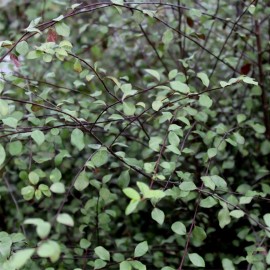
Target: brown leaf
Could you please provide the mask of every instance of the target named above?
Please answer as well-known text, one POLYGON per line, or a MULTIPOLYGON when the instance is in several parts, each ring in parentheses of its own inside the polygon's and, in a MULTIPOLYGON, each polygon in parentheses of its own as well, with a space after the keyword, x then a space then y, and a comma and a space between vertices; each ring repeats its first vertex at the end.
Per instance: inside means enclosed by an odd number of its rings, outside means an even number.
POLYGON ((48 42, 56 42, 58 38, 58 36, 54 28, 50 28, 48 32, 47 41, 48 42))
POLYGON ((196 33, 197 37, 200 39, 205 40, 206 36, 205 38, 205 34, 201 33, 196 33))
POLYGON ((194 20, 193 22, 192 18, 188 17, 186 18, 188 26, 190 26, 192 29, 194 25, 194 20))
POLYGON ((14 54, 10 54, 10 58, 13 63, 17 68, 20 67, 20 63, 18 57, 14 54))
POLYGON ((42 110, 44 109, 40 106, 34 104, 34 105, 31 106, 31 110, 34 112, 37 112, 42 110))
POLYGON ((248 74, 251 68, 251 64, 249 63, 244 64, 241 68, 240 74, 241 72, 241 74, 246 75, 248 74))
POLYGON ((196 33, 194 32, 190 34, 190 36, 195 38, 198 39, 205 40, 205 35, 202 33, 196 33))

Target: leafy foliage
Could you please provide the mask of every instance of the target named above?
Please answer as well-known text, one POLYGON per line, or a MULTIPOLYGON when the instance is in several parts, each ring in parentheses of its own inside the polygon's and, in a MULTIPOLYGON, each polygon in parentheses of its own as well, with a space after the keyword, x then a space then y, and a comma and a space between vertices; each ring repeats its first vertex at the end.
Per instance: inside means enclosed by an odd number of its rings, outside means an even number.
POLYGON ((270 167, 269 56, 269 22, 270 4, 266 1, 192 1, 126 1, 120 0, 74 3, 67 1, 48 0, 39 5, 31 1, 0 1, 0 197, 0 270, 29 269, 110 269, 131 270, 158 269, 165 270, 198 268, 231 270, 235 269, 270 270, 269 238, 270 234, 270 215, 268 207, 270 167))

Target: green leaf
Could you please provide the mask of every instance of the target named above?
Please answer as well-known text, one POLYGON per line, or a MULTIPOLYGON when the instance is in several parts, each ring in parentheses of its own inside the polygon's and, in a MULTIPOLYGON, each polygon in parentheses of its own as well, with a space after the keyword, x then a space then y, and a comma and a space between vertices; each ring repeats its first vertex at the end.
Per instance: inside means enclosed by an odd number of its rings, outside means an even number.
POLYGON ((129 102, 123 102, 123 110, 125 114, 125 115, 130 116, 134 115, 135 114, 136 108, 133 103, 129 102))
POLYGON ((245 139, 239 132, 235 132, 234 134, 233 132, 233 135, 235 139, 238 144, 243 145, 245 143, 245 139))
MULTIPOLYGON (((4 84, 5 86, 4 80, 3 82, 0 78, 0 95, 4 89, 4 84)), ((1 105, 1 101, 0 99, 0 103, 1 105)))
MULTIPOLYGON (((9 143, 8 148, 9 153, 13 156, 19 156, 21 154, 23 147, 22 143, 19 141, 16 141, 9 143)), ((0 155, 1 157, 1 152, 0 155)))
POLYGON ((74 4, 70 6, 72 7, 70 8, 75 9, 81 5, 83 3, 77 3, 79 4, 74 4))
POLYGON ((163 211, 157 208, 154 208, 151 213, 151 216, 153 220, 155 220, 158 224, 162 225, 164 223, 165 215, 163 211))
POLYGON ((253 198, 252 196, 247 197, 249 196, 242 196, 241 198, 240 196, 239 204, 247 204, 251 203, 251 202, 253 198))
POLYGON ((65 16, 61 15, 56 18, 52 20, 58 22, 60 21, 65 18, 63 17, 65 16))
POLYGON ((104 248, 105 247, 99 246, 94 249, 96 255, 101 259, 106 261, 110 261, 110 255, 109 251, 104 248))
POLYGON ((154 18, 156 11, 151 10, 147 9, 143 9, 142 12, 148 16, 152 18, 154 18))
POLYGON ((57 24, 56 22, 55 28, 58 35, 60 35, 64 37, 68 37, 70 34, 70 27, 63 22, 58 22, 57 24))
POLYGON ((207 87, 209 86, 209 80, 208 76, 204 73, 203 72, 199 72, 197 75, 197 77, 201 80, 203 84, 207 87))
POLYGON ((173 81, 169 83, 171 84, 170 85, 172 89, 176 91, 184 94, 188 94, 190 91, 190 89, 188 85, 179 81, 173 81))
POLYGON ((36 226, 37 233, 40 238, 46 238, 49 234, 51 229, 51 225, 50 223, 43 220, 39 218, 29 218, 31 219, 26 219, 24 222, 24 224, 31 224, 36 226))
POLYGON ((225 180, 219 176, 217 175, 214 175, 210 176, 212 180, 215 184, 216 187, 220 188, 225 189, 227 188, 227 184, 225 180))
POLYGON ((61 253, 61 249, 59 245, 56 241, 48 240, 44 242, 38 247, 37 252, 38 255, 43 258, 51 258, 49 259, 53 262, 56 262, 59 258, 61 253))
POLYGON ((24 56, 28 53, 29 49, 28 43, 26 41, 22 41, 18 43, 16 47, 16 50, 19 54, 24 56))
POLYGON ((199 255, 196 253, 191 253, 189 254, 188 255, 188 256, 193 265, 197 266, 198 267, 205 267, 205 262, 203 258, 199 255))
POLYGON ((95 167, 100 167, 108 162, 108 158, 109 158, 107 149, 103 147, 104 148, 99 149, 93 156, 91 160, 95 167))
MULTIPOLYGON (((125 84, 119 85, 121 84, 117 81, 119 80, 116 81, 118 87, 120 87, 121 91, 124 93, 122 99, 123 101, 126 97, 131 96, 137 93, 137 90, 132 90, 132 85, 127 83, 125 84)), ((114 81, 116 80, 114 77, 114 81)))
POLYGON ((160 75, 158 71, 151 69, 145 69, 145 71, 155 78, 159 81, 160 81, 160 75))
POLYGON ((174 79, 177 75, 178 74, 178 70, 176 69, 174 69, 170 71, 168 77, 169 75, 169 80, 170 80, 174 79))
POLYGON ((200 203, 200 207, 206 208, 210 208, 216 205, 217 204, 217 200, 210 196, 206 198, 201 200, 200 203))
MULTIPOLYGON (((269 266, 270 264, 270 250, 269 250, 266 257, 266 262, 269 266)), ((229 269, 228 268, 228 270, 229 270, 229 269)))
POLYGON ((195 184, 193 182, 189 181, 185 181, 181 183, 179 187, 181 190, 185 191, 189 191, 196 190, 197 188, 195 184))
POLYGON ((117 183, 122 189, 128 187, 130 180, 130 175, 128 170, 124 171, 120 174, 120 175, 117 181, 117 183))
POLYGON ((130 261, 124 261, 122 262, 121 262, 119 266, 119 270, 132 270, 132 267, 130 263, 128 262, 130 261))
POLYGON ((54 193, 58 194, 62 194, 65 193, 65 187, 63 183, 57 182, 55 183, 54 183, 50 186, 50 190, 54 193))
POLYGON ((148 185, 142 182, 139 181, 136 183, 140 191, 143 195, 144 196, 148 195, 146 194, 149 193, 150 189, 148 185))
POLYGON ((44 184, 40 184, 38 187, 38 188, 45 196, 50 197, 51 197, 51 193, 48 186, 44 184))
POLYGON ((231 221, 230 214, 227 208, 224 208, 220 210, 218 214, 218 218, 220 227, 223 228, 227 225, 230 224, 231 221))
POLYGON ((62 176, 61 172, 58 168, 54 168, 51 172, 50 177, 50 181, 55 182, 61 181, 60 180, 62 176))
POLYGON ((124 5, 124 1, 122 0, 111 0, 112 3, 118 5, 124 5))
POLYGON ((246 115, 242 114, 238 114, 237 117, 237 123, 239 124, 243 122, 247 119, 246 115))
MULTIPOLYGON (((9 257, 11 252, 12 240, 8 233, 4 232, 5 231, 0 231, 0 248, 1 260, 0 262, 4 261, 9 257)), ((8 268, 7 270, 9 270, 8 268)))
POLYGON ((41 56, 40 52, 36 51, 30 51, 27 55, 27 57, 25 58, 30 59, 36 59, 40 57, 41 56))
POLYGON ((90 242, 86 239, 84 238, 80 240, 80 247, 83 249, 87 249, 91 246, 91 242, 90 242))
POLYGON ((133 268, 133 269, 142 270, 146 270, 146 266, 142 263, 141 262, 136 260, 132 260, 131 262, 130 260, 130 263, 133 268))
POLYGON ((201 178, 205 186, 212 190, 215 190, 215 184, 213 180, 212 180, 210 176, 202 176, 201 178))
POLYGON ((131 199, 137 201, 141 199, 140 196, 140 195, 135 189, 131 188, 124 188, 123 191, 124 194, 131 199))
POLYGON ((151 137, 149 142, 149 146, 153 151, 158 152, 160 148, 160 144, 161 145, 163 140, 161 139, 163 138, 157 137, 151 137))
POLYGON ((252 6, 251 4, 248 8, 248 11, 251 12, 249 13, 253 15, 255 13, 256 7, 256 6, 252 4, 252 6))
POLYGON ((90 75, 88 75, 84 78, 89 82, 96 76, 92 74, 90 75))
POLYGON ((120 253, 116 253, 118 252, 114 253, 112 257, 113 257, 113 261, 120 263, 121 262, 125 260, 125 258, 124 254, 120 253))
POLYGON ((45 137, 43 132, 39 130, 34 130, 36 131, 31 132, 31 138, 37 143, 35 144, 42 145, 45 140, 45 137))
POLYGON ((39 176, 36 172, 32 171, 34 172, 30 172, 28 178, 29 176, 29 182, 30 180, 31 184, 36 185, 39 181, 39 176))
POLYGON ((202 14, 201 10, 193 8, 189 10, 189 14, 192 18, 196 18, 196 17, 200 18, 202 15, 202 14))
POLYGON ((149 189, 148 191, 144 193, 144 198, 148 198, 150 199, 152 198, 157 199, 161 199, 165 197, 166 195, 166 193, 162 190, 151 190, 149 189))
POLYGON ((186 235, 186 229, 185 225, 181 222, 177 221, 179 222, 174 222, 171 227, 172 231, 177 234, 180 235, 186 235))
POLYGON ((244 216, 246 214, 241 210, 234 210, 230 212, 230 216, 231 216, 238 219, 244 216))
POLYGON ((69 226, 73 227, 74 225, 74 221, 73 219, 69 214, 65 213, 61 213, 57 215, 57 222, 63 224, 67 226, 69 226))
POLYGON ((210 159, 216 156, 217 154, 217 149, 215 148, 209 148, 207 152, 207 154, 209 158, 210 159))
POLYGON ((144 241, 140 243, 136 246, 134 253, 134 257, 140 257, 146 254, 149 248, 148 245, 147 241, 144 241))
POLYGON ((159 111, 159 110, 163 105, 163 103, 159 100, 155 101, 152 103, 152 106, 153 110, 158 111, 159 111))
POLYGON ((76 128, 76 129, 73 130, 71 134, 71 144, 74 146, 80 151, 83 149, 84 149, 85 145, 84 140, 84 134, 81 130, 76 128))
POLYGON ((81 60, 76 59, 74 63, 73 68, 75 71, 79 73, 82 72, 82 67, 80 61, 81 60))
POLYGON ((6 158, 6 154, 5 150, 1 144, 0 145, 0 166, 2 166, 6 158))
POLYGON ((37 189, 35 191, 35 196, 36 200, 40 200, 42 198, 42 194, 41 190, 37 189))
POLYGON ((179 120, 184 123, 188 126, 190 126, 190 124, 189 120, 185 117, 182 116, 181 118, 181 116, 177 118, 179 120))
POLYGON ((25 249, 17 251, 10 257, 10 265, 15 269, 19 269, 24 266, 31 257, 34 254, 35 250, 34 248, 27 248, 29 249, 25 249))
POLYGON ((204 229, 198 226, 194 226, 194 228, 192 232, 192 234, 193 240, 201 242, 205 239, 206 239, 207 235, 204 229))
POLYGON ((176 146, 176 147, 179 146, 180 140, 178 136, 177 137, 176 133, 171 131, 170 133, 169 131, 168 139, 170 144, 176 146))
POLYGON ((62 40, 59 44, 59 47, 63 48, 67 51, 71 51, 71 50, 73 46, 70 41, 66 40, 62 40))
POLYGON ((12 241, 12 243, 18 243, 23 241, 27 241, 26 240, 25 236, 21 233, 14 233, 11 235, 12 241))
POLYGON ((41 32, 38 28, 34 27, 37 26, 39 23, 41 19, 41 17, 37 17, 39 18, 36 18, 30 22, 29 26, 25 29, 25 31, 30 32, 37 32, 41 34, 41 32))
POLYGON ((257 124, 252 125, 252 127, 254 130, 255 131, 260 134, 266 133, 265 132, 266 129, 265 126, 262 125, 257 123, 257 124))
POLYGON ((8 118, 5 118, 2 120, 4 124, 4 125, 8 126, 12 128, 16 128, 18 124, 18 120, 16 118, 10 117, 6 117, 8 118))
POLYGON ((170 44, 173 39, 174 36, 172 31, 171 29, 167 29, 163 34, 162 38, 162 42, 166 45, 170 44))
POLYGON ((232 261, 229 259, 226 258, 222 259, 222 266, 224 270, 235 270, 235 268, 232 261))
POLYGON ((0 116, 4 116, 3 117, 7 115, 8 115, 9 111, 9 106, 7 102, 8 101, 2 100, 0 98, 0 116))
POLYGON ((177 146, 175 145, 168 145, 166 148, 171 152, 177 155, 181 155, 181 153, 177 146))
POLYGON ((136 200, 131 200, 127 207, 126 206, 125 214, 128 215, 135 211, 140 201, 136 200))
POLYGON ((211 98, 207 95, 206 94, 202 94, 201 96, 200 94, 199 103, 200 105, 205 107, 209 108, 211 107, 213 102, 211 98))
MULTIPOLYGON (((29 186, 24 187, 21 189, 21 193, 24 199, 27 200, 31 200, 33 197, 35 193, 35 189, 34 187, 29 185, 29 186)), ((1 154, 0 156, 1 158, 1 154)))
POLYGON ((269 228, 270 226, 270 214, 268 213, 269 214, 265 214, 263 217, 265 223, 269 228))
POLYGON ((222 88, 224 88, 229 85, 231 84, 228 84, 228 83, 224 81, 220 81, 220 84, 222 88))
POLYGON ((104 268, 107 264, 108 263, 101 259, 96 259, 94 263, 94 269, 100 269, 104 268))
POLYGON ((79 175, 76 180, 74 185, 75 189, 79 191, 83 191, 89 184, 89 180, 85 171, 84 169, 79 175))
POLYGON ((258 85, 258 82, 255 81, 254 78, 247 77, 243 77, 243 82, 248 83, 246 84, 258 85))

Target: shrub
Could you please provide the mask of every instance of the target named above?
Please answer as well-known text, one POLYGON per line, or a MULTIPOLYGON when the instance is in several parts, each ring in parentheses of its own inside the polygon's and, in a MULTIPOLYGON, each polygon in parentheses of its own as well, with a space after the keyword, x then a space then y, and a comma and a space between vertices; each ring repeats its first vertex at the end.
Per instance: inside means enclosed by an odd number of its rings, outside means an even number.
POLYGON ((1 39, 0 126, 1 209, 0 260, 1 269, 121 269, 160 269, 164 270, 201 268, 212 269, 266 269, 270 263, 269 240, 270 215, 268 211, 270 150, 269 78, 269 3, 253 1, 203 1, 146 1, 142 2, 117 0, 72 4, 68 1, 47 0, 39 3, 20 1, 5 1, 0 16, 1 39))

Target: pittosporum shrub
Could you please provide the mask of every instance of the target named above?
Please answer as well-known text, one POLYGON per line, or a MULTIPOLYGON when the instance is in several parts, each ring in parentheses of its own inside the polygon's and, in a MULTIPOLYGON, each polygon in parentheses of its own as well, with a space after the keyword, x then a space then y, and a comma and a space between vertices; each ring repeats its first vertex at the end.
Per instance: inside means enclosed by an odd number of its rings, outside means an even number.
POLYGON ((188 0, 168 1, 83 1, 77 3, 65 0, 23 1, 1 1, 0 26, 0 70, 0 196, 0 265, 2 270, 29 269, 114 269, 127 270, 160 269, 164 270, 201 268, 230 270, 237 269, 270 269, 269 234, 270 230, 269 195, 270 138, 269 89, 269 25, 270 1, 192 1, 188 0))

